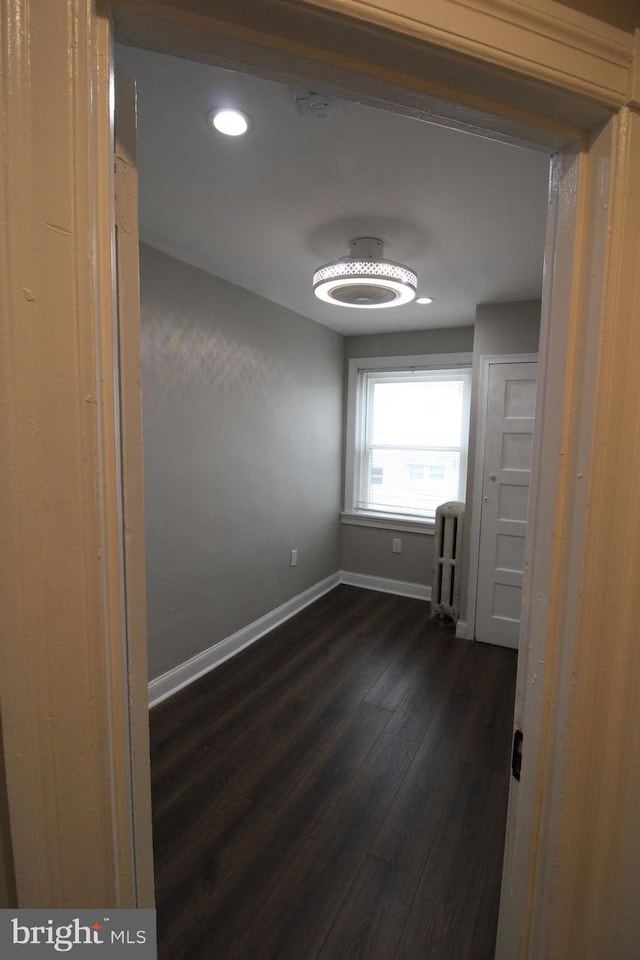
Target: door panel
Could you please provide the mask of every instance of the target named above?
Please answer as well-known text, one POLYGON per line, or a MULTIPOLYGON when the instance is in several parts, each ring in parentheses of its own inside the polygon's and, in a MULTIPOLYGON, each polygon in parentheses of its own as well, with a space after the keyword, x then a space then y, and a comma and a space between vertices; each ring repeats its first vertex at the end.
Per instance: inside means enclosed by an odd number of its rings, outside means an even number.
POLYGON ((481 507, 480 540, 476 616, 476 639, 510 647, 518 647, 525 538, 526 534, 536 387, 536 363, 532 361, 517 362, 493 362, 489 368, 481 507))

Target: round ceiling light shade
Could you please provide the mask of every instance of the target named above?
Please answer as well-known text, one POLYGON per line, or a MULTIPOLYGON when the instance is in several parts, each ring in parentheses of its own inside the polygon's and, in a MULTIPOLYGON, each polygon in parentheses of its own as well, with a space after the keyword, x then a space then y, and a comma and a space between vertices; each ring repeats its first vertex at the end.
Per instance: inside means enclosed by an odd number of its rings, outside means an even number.
POLYGON ((319 267, 313 275, 313 293, 321 300, 337 306, 367 309, 375 309, 399 306, 413 300, 416 294, 417 274, 406 266, 384 259, 382 241, 376 238, 366 237, 351 241, 351 255, 319 267))

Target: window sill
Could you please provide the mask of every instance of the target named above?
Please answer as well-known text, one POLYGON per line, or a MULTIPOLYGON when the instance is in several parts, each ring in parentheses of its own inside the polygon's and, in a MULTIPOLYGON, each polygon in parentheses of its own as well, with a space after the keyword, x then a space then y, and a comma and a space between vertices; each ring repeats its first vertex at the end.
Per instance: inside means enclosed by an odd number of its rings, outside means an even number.
POLYGON ((344 511, 340 513, 340 520, 342 524, 394 530, 394 531, 415 533, 423 535, 434 535, 435 521, 427 519, 423 520, 418 520, 411 518, 404 518, 400 516, 389 515, 357 514, 344 511))

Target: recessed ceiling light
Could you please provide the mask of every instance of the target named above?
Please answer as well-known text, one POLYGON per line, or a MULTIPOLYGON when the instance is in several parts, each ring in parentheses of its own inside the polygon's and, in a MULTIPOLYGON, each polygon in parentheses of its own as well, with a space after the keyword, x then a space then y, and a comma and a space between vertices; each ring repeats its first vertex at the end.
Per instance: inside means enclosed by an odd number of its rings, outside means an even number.
POLYGON ((425 305, 431 304, 433 302, 433 298, 427 297, 420 297, 416 299, 416 303, 418 304, 425 305))
POLYGON ((384 259, 382 241, 376 238, 364 237, 351 241, 351 255, 319 267, 313 275, 313 290, 316 297, 328 303, 343 307, 376 309, 398 306, 409 302, 415 298, 417 282, 416 273, 406 266, 384 259))
POLYGON ((248 114, 236 109, 223 108, 213 110, 209 113, 208 118, 210 122, 218 132, 228 136, 240 136, 247 132, 252 122, 248 114))

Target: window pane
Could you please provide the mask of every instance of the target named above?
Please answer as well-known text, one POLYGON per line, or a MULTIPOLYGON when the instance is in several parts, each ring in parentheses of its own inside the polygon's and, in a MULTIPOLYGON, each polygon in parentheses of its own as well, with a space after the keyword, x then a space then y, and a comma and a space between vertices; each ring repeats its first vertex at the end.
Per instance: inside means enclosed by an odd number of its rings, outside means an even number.
POLYGON ((464 396, 464 384, 463 380, 447 381, 436 380, 432 382, 413 382, 375 383, 373 389, 371 441, 376 444, 424 445, 429 446, 461 445, 461 425, 464 396))
POLYGON ((445 501, 460 499, 465 479, 470 370, 449 370, 361 371, 359 375, 359 440, 356 453, 356 492, 354 507, 360 510, 432 518, 437 506, 445 501))
POLYGON ((372 449, 371 484, 368 491, 368 499, 359 507, 389 512, 411 513, 433 515, 437 506, 447 500, 458 499, 460 476, 460 453, 451 451, 431 451, 420 455, 427 468, 419 479, 413 475, 413 451, 404 450, 372 449))

